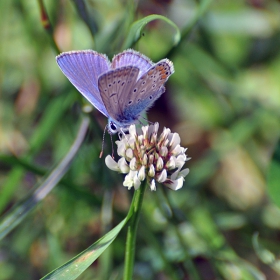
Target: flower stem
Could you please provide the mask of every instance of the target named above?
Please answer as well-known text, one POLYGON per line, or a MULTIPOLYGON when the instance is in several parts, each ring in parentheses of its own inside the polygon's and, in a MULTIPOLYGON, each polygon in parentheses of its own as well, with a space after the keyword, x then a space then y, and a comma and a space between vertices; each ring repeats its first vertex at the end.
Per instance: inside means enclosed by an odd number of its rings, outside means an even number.
POLYGON ((137 230, 140 214, 140 212, 142 205, 144 195, 147 185, 147 183, 141 185, 139 189, 134 192, 133 200, 130 207, 131 216, 128 227, 126 243, 125 255, 124 274, 124 280, 131 280, 133 275, 134 262, 135 254, 135 247, 137 230))

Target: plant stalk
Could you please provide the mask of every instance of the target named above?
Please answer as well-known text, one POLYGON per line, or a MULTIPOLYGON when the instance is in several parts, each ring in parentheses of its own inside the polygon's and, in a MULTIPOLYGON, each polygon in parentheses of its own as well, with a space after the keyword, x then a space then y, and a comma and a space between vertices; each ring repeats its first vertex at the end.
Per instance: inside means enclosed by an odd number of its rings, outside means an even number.
POLYGON ((124 275, 123 279, 126 280, 131 280, 133 276, 133 272, 135 255, 135 247, 137 231, 143 199, 144 195, 147 185, 147 183, 145 183, 141 185, 139 189, 135 191, 130 209, 131 215, 132 215, 129 222, 127 234, 126 245, 125 254, 124 275))

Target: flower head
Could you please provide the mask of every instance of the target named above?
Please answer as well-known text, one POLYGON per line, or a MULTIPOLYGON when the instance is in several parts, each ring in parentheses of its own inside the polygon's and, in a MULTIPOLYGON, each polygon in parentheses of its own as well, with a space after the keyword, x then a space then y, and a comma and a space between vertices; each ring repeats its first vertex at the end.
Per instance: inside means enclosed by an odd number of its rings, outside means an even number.
POLYGON ((149 183, 151 190, 156 190, 156 182, 162 183, 169 188, 173 190, 178 190, 183 186, 184 178, 189 172, 188 168, 181 170, 185 163, 189 159, 185 153, 187 149, 180 146, 180 138, 178 133, 171 133, 170 129, 164 128, 162 133, 158 136, 159 123, 152 125, 142 127, 142 130, 137 131, 135 125, 131 125, 129 128, 129 134, 123 135, 120 141, 116 141, 118 154, 121 158, 116 162, 109 154, 105 159, 105 163, 111 170, 126 174, 123 184, 125 186, 129 189, 133 187, 138 190, 142 180, 143 182, 146 178, 149 183))

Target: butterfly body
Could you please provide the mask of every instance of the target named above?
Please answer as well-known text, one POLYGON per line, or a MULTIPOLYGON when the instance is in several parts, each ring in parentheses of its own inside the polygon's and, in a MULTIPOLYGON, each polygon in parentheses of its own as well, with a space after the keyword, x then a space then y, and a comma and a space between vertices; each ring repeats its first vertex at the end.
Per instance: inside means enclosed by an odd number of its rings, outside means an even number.
POLYGON ((147 57, 133 50, 129 49, 117 55, 113 59, 111 64, 107 56, 90 50, 84 51, 75 51, 63 53, 56 57, 57 63, 64 74, 85 98, 102 113, 108 118, 108 130, 111 134, 123 131, 127 131, 129 126, 138 120, 142 112, 146 111, 165 90, 164 85, 168 79, 174 72, 173 63, 167 59, 164 59, 155 64, 150 61, 147 57))

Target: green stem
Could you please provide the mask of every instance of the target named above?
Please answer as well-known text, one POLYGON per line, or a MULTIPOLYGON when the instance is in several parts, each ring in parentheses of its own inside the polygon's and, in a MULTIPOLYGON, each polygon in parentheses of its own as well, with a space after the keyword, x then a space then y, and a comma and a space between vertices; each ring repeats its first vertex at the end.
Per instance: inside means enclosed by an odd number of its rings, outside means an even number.
POLYGON ((61 52, 58 47, 54 39, 54 35, 53 28, 49 19, 47 11, 44 5, 43 0, 38 0, 39 7, 41 16, 41 23, 43 27, 47 32, 49 36, 50 42, 52 45, 57 54, 58 54, 61 52))
POLYGON ((126 243, 125 257, 124 274, 124 280, 131 280, 133 275, 134 260, 135 254, 135 248, 137 229, 139 221, 140 213, 140 212, 142 205, 144 195, 147 185, 146 183, 141 185, 139 189, 135 191, 130 209, 131 216, 128 227, 126 243))

